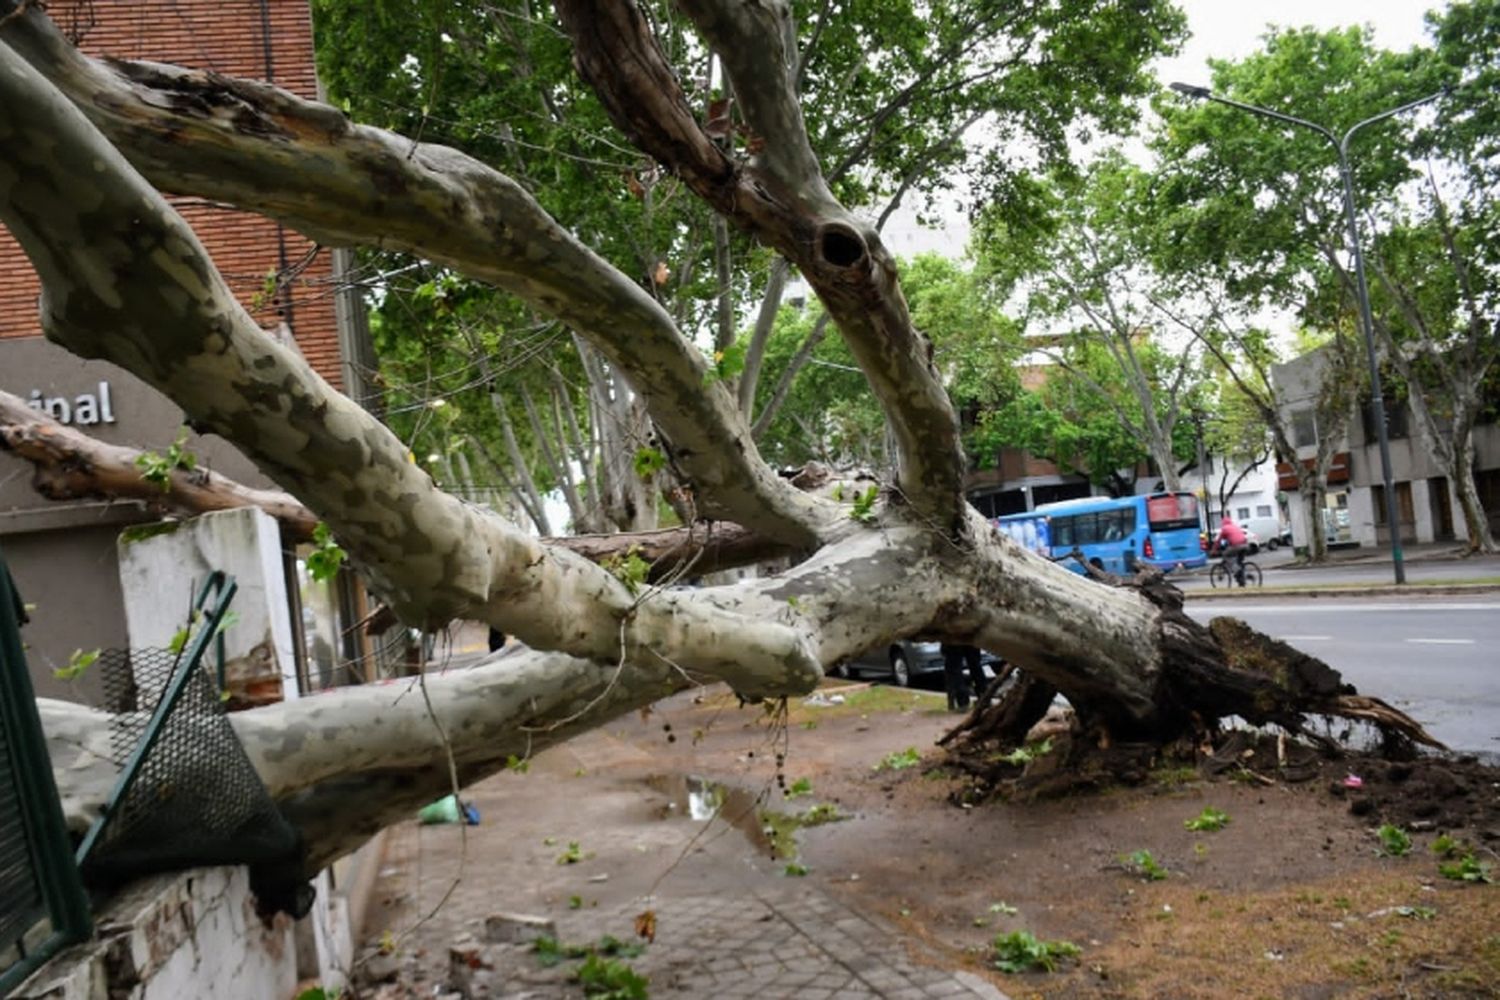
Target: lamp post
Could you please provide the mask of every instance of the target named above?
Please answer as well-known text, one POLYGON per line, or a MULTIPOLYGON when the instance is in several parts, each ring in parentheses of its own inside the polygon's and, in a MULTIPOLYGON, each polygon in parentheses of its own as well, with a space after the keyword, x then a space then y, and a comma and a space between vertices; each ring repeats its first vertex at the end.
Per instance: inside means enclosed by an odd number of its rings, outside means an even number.
POLYGON ((1352 173, 1348 156, 1349 144, 1355 133, 1366 126, 1429 103, 1446 93, 1445 89, 1365 119, 1355 124, 1340 138, 1324 126, 1290 115, 1216 95, 1204 87, 1175 82, 1169 88, 1188 98, 1209 100, 1257 115, 1312 130, 1328 140, 1337 153, 1342 180, 1344 208, 1351 254, 1355 265, 1356 294, 1369 365, 1374 421, 1376 425, 1383 479, 1385 509, 1390 531, 1390 541, 1395 583, 1405 584, 1405 573, 1382 391, 1374 342, 1373 323, 1359 233, 1352 173))

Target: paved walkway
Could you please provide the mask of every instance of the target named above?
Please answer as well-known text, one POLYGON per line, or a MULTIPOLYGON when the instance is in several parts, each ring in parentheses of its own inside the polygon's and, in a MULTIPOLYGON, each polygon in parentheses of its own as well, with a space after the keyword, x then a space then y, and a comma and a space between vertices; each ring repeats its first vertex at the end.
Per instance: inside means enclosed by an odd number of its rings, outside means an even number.
MULTIPOLYGON (((909 944, 885 926, 810 888, 747 896, 677 896, 657 902, 658 942, 629 963, 650 980, 650 996, 822 1000, 837 998, 888 998, 892 1000, 925 1000, 929 998, 981 998, 1004 1000, 1004 994, 974 974, 916 964, 909 955, 909 944)), ((612 929, 631 925, 635 912, 585 911, 558 921, 559 936, 566 941, 596 941, 612 929)), ((516 947, 488 950, 497 959, 496 979, 515 978, 515 962, 535 964, 534 956, 516 947)), ((515 995, 532 998, 577 996, 577 985, 555 984, 550 988, 536 984, 515 995)))
POLYGON ((506 943, 486 925, 498 913, 550 920, 554 939, 564 945, 595 947, 610 937, 636 946, 635 919, 648 908, 656 915, 655 942, 621 960, 650 981, 649 996, 769 1000, 977 998, 1007 1000, 991 982, 825 888, 816 872, 802 879, 783 874, 784 862, 767 860, 735 825, 717 821, 705 827, 664 803, 671 798, 634 775, 655 763, 648 753, 606 731, 596 731, 537 757, 528 775, 499 774, 471 788, 466 797, 480 807, 484 822, 474 829, 406 823, 391 829, 367 934, 371 945, 384 937, 389 955, 367 953, 357 981, 382 980, 360 995, 380 1000, 470 997, 545 1000, 583 997, 577 958, 546 966, 531 943, 506 943))

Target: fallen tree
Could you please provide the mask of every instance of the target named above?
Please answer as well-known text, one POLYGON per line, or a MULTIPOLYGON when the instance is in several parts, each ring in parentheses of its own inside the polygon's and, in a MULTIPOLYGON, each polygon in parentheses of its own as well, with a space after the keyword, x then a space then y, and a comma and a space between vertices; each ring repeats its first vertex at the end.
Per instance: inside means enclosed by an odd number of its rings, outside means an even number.
MULTIPOLYGON (((78 355, 117 363, 178 402, 195 429, 228 439, 289 495, 253 494, 180 470, 156 500, 183 509, 274 501, 280 518, 325 524, 401 621, 431 629, 459 617, 482 620, 523 639, 530 651, 425 680, 424 697, 405 697, 388 687, 356 688, 237 714, 232 721, 265 785, 302 834, 311 871, 448 788, 454 774, 463 783, 688 685, 723 681, 749 701, 810 692, 831 665, 898 636, 924 635, 983 645, 1068 697, 1092 743, 1172 740, 1230 714, 1300 730, 1308 713, 1362 718, 1409 739, 1428 740, 1412 719, 1349 690, 1330 669, 1281 644, 1191 622, 1170 587, 1116 588, 1062 571, 999 535, 965 501, 957 420, 924 338, 909 320, 893 260, 872 228, 840 205, 825 183, 802 126, 787 5, 685 0, 679 5, 725 64, 745 125, 760 141, 735 154, 704 132, 637 6, 565 0, 558 7, 578 64, 623 133, 723 215, 793 262, 826 306, 885 413, 898 460, 894 478, 860 497, 779 475, 762 461, 736 398, 652 296, 554 222, 521 185, 465 154, 352 123, 336 110, 263 84, 153 64, 89 59, 66 42, 35 4, 0 1, 0 215, 42 278, 41 320, 46 336, 78 355), (700 521, 672 540, 692 557, 722 524, 744 545, 719 563, 791 555, 790 570, 730 585, 677 590, 617 578, 584 543, 539 539, 438 489, 383 424, 330 387, 244 311, 162 191, 205 197, 272 216, 329 245, 374 244, 407 250, 505 289, 566 324, 622 374, 645 402, 700 521)), ((126 455, 96 452, 14 410, 4 407, 7 446, 33 460, 56 492, 119 494, 126 455)), ((95 814, 114 774, 98 755, 101 717, 73 704, 42 704, 60 787, 75 828, 95 814)))

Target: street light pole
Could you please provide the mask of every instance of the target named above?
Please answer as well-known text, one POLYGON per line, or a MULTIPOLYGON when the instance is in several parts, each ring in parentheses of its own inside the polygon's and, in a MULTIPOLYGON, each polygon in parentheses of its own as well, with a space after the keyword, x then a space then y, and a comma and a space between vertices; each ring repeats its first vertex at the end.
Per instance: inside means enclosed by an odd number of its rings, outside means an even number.
POLYGON ((1355 267, 1356 290, 1362 331, 1367 351, 1374 421, 1376 425, 1383 479, 1385 510, 1388 522, 1395 583, 1404 584, 1406 579, 1382 391, 1374 340, 1373 321, 1358 225, 1353 178, 1348 156, 1349 143, 1356 132, 1369 125, 1427 104, 1447 92, 1442 90, 1360 121, 1351 127, 1341 139, 1326 127, 1297 117, 1216 95, 1207 88, 1178 82, 1170 84, 1171 89, 1189 98, 1209 100, 1264 117, 1312 130, 1328 140, 1338 155, 1349 244, 1355 267))

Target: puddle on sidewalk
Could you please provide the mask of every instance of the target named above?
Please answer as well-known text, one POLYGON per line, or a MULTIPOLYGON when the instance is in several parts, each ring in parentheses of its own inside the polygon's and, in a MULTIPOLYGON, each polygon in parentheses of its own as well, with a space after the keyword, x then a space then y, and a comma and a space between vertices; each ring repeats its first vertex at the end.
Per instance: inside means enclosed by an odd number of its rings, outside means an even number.
POLYGON ((798 854, 797 831, 806 826, 814 826, 844 818, 831 806, 816 806, 801 814, 790 814, 765 808, 763 798, 744 789, 711 781, 695 775, 654 775, 645 780, 646 785, 667 797, 667 802, 659 808, 658 818, 665 820, 685 819, 697 823, 723 822, 739 831, 756 851, 776 860, 795 860, 798 854))

